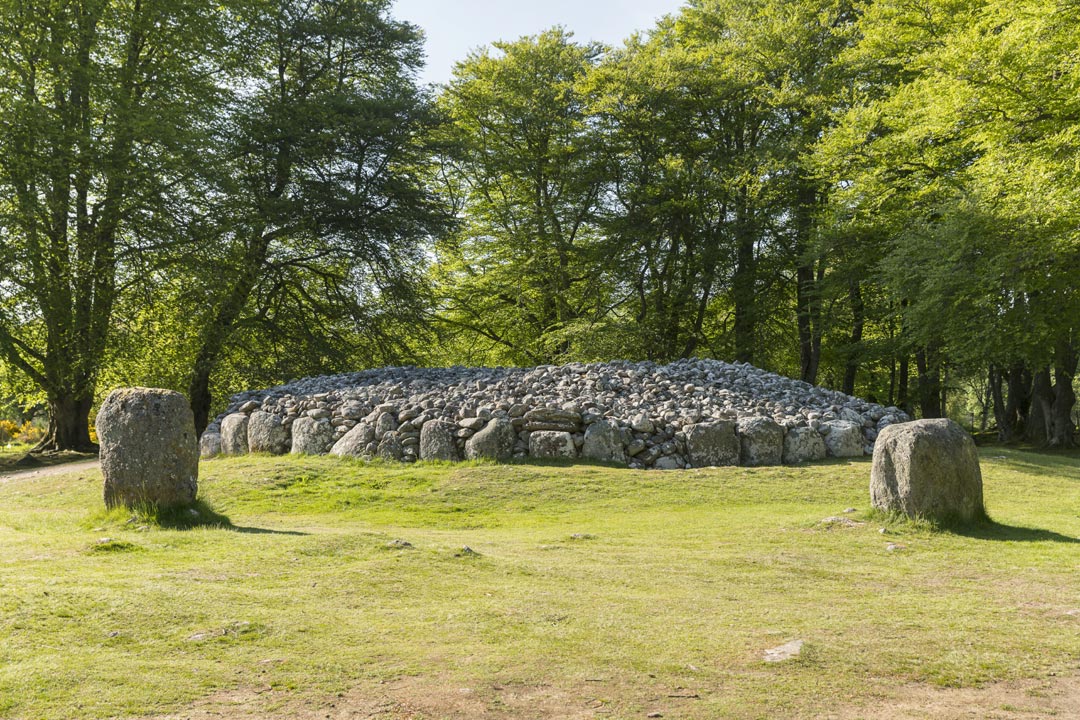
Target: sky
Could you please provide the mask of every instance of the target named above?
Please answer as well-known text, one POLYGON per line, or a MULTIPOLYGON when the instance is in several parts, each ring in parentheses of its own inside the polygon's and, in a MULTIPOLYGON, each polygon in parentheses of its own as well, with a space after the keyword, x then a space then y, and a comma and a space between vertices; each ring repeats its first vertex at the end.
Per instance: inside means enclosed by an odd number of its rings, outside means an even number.
POLYGON ((395 0, 392 16, 419 25, 426 33, 427 65, 420 79, 426 83, 444 83, 449 80, 454 63, 463 59, 470 50, 484 46, 498 40, 512 40, 522 36, 536 34, 555 25, 562 25, 573 32, 578 41, 596 40, 615 46, 635 31, 651 29, 659 17, 676 11, 684 4, 684 0, 395 0))

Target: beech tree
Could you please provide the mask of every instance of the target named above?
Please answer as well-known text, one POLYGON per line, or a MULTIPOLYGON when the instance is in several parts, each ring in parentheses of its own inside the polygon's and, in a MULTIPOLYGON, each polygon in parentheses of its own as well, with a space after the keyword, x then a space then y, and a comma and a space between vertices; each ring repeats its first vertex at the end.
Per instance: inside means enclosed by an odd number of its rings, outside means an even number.
POLYGON ((91 449, 88 418, 120 288, 118 270, 128 256, 160 241, 154 224, 174 183, 199 168, 204 129, 215 113, 220 95, 214 76, 214 58, 224 39, 214 6, 183 0, 137 0, 128 4, 101 0, 74 0, 62 3, 6 0, 0 3, 0 259, 0 357, 38 386, 49 406, 50 429, 38 449, 91 449))
POLYGON ((402 323, 422 323, 417 295, 422 279, 422 241, 446 228, 448 216, 424 181, 431 150, 425 143, 435 119, 428 99, 413 77, 421 62, 420 35, 414 26, 391 19, 389 0, 268 0, 241 5, 234 20, 243 30, 240 64, 222 133, 221 163, 203 224, 206 238, 193 238, 200 329, 188 390, 199 433, 206 427, 212 404, 211 379, 239 330, 257 328, 263 334, 281 333, 288 327, 310 335, 315 345, 331 349, 335 333, 361 328, 372 315, 365 310, 375 294, 383 309, 404 305, 411 311, 402 323))

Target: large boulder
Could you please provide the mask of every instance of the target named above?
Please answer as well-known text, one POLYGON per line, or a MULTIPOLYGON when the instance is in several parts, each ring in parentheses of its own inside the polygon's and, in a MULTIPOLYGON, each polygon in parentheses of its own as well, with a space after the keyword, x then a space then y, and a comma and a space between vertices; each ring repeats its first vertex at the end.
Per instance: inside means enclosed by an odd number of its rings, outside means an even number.
POLYGON ((755 466, 778 465, 782 462, 784 432, 782 427, 770 417, 759 416, 740 420, 739 425, 742 464, 746 466, 755 466))
POLYGON ((808 461, 815 461, 824 459, 828 455, 825 441, 818 431, 810 427, 795 427, 788 429, 784 437, 782 461, 786 464, 796 464, 808 461))
POLYGON ((829 456, 838 458, 855 457, 860 457, 864 455, 865 442, 861 425, 847 420, 837 420, 824 423, 828 430, 824 437, 824 442, 829 456))
POLYGON ((889 512, 900 512, 912 518, 923 518, 944 522, 980 520, 985 517, 981 473, 976 445, 970 435, 959 425, 949 419, 927 419, 887 426, 880 432, 874 450, 870 484, 871 503, 874 507, 889 512))
POLYGON ((590 424, 585 430, 582 449, 582 457, 590 459, 605 462, 625 463, 626 459, 621 434, 617 426, 607 420, 601 419, 590 424))
POLYGON ((571 433, 558 431, 537 431, 531 433, 529 437, 529 453, 533 458, 542 459, 572 459, 576 457, 577 451, 571 433))
POLYGON ((512 421, 506 418, 497 417, 490 420, 484 428, 468 439, 465 446, 466 457, 471 460, 482 459, 487 459, 499 461, 506 461, 512 458, 517 437, 513 427, 512 421))
POLYGON ((456 461, 460 459, 454 436, 456 430, 455 426, 448 422, 437 420, 430 420, 421 427, 419 442, 419 456, 421 460, 456 461))
POLYGON ((226 416, 221 422, 221 452, 226 455, 243 455, 248 453, 248 432, 249 418, 247 414, 237 412, 226 416))
POLYGON ((369 447, 375 440, 375 430, 369 423, 361 422, 353 427, 334 444, 330 451, 330 455, 341 456, 362 457, 370 454, 369 447))
POLYGON ((291 453, 296 454, 322 455, 327 453, 334 441, 334 428, 328 420, 309 417, 302 417, 295 420, 291 427, 292 438, 291 453))
POLYGON ((740 441, 736 431, 736 424, 731 421, 714 421, 687 425, 684 429, 688 454, 689 463, 695 467, 730 466, 739 464, 740 456, 740 441))
POLYGON ((281 417, 261 410, 256 410, 250 415, 248 425, 248 448, 251 453, 267 453, 277 455, 285 454, 291 448, 289 428, 284 426, 281 417))
POLYGON ((189 505, 196 501, 199 454, 192 411, 185 397, 175 391, 143 388, 125 388, 111 392, 101 407, 95 421, 100 444, 100 461, 104 479, 104 500, 107 507, 125 506, 129 508, 168 508, 189 505))

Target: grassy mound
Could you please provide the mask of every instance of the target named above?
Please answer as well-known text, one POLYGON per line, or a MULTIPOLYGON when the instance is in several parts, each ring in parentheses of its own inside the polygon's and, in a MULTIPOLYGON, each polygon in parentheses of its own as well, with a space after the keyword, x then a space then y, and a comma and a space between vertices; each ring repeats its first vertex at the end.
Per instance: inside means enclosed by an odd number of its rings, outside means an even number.
POLYGON ((963 687, 1076 671, 1080 620, 1080 460, 990 448, 982 454, 987 507, 996 522, 950 532, 874 515, 868 508, 869 461, 839 462, 803 468, 738 468, 676 472, 635 472, 596 466, 368 465, 335 459, 246 457, 203 462, 200 506, 189 516, 151 517, 99 510, 101 478, 94 472, 0 483, 0 693, 0 718, 99 718, 188 712, 212 700, 239 716, 343 717, 346 704, 361 717, 645 717, 652 713, 687 718, 821 717, 840 705, 858 708, 913 684, 963 687), (802 640, 797 658, 767 664, 764 651, 802 640))

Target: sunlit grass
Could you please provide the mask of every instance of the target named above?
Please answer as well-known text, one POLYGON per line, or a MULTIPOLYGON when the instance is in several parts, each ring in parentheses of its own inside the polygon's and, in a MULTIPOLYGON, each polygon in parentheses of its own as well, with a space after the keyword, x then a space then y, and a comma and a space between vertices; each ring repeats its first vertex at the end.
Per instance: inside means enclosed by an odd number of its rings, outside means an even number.
POLYGON ((597 466, 371 465, 329 458, 246 457, 203 462, 198 513, 164 518, 103 510, 97 471, 0 484, 0 695, 0 718, 91 718, 173 711, 214 691, 260 686, 315 696, 408 675, 452 685, 523 682, 609 694, 606 707, 618 718, 639 715, 659 697, 697 695, 678 717, 812 717, 839 696, 857 702, 905 681, 964 686, 1076 668, 1080 627, 1080 460, 990 448, 982 457, 990 524, 949 532, 877 516, 868 509, 868 462, 837 462, 810 467, 639 472, 597 466), (801 658, 777 666, 762 663, 762 651, 796 638, 806 642, 801 658), (843 517, 856 523, 820 523, 825 517, 843 517))

